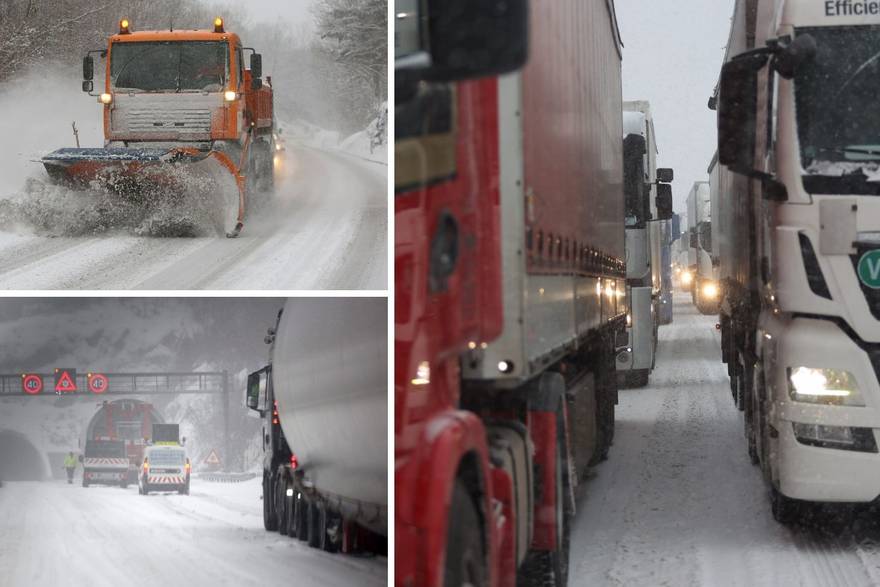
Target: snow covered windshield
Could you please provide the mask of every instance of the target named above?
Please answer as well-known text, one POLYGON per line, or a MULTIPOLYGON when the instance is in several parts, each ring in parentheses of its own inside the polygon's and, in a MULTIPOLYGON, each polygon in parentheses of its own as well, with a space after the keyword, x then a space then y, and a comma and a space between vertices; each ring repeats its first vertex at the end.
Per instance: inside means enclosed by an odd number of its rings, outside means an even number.
POLYGON ((185 459, 184 452, 180 450, 166 449, 161 450, 150 451, 148 455, 149 461, 151 466, 159 467, 166 466, 180 466, 184 464, 185 459))
POLYGON ((809 33, 816 39, 818 49, 814 59, 804 64, 794 80, 798 128, 802 162, 807 174, 805 181, 808 192, 852 193, 855 188, 860 193, 879 193, 876 186, 866 186, 866 182, 875 182, 880 160, 880 115, 875 106, 877 96, 880 91, 880 27, 827 27, 798 29, 799 34, 809 33), (845 190, 833 185, 818 185, 846 182, 845 190), (822 176, 836 180, 822 180, 808 176, 822 176))
POLYGON ((191 42, 176 42, 134 42, 114 43, 111 49, 111 84, 114 89, 147 92, 184 91, 205 91, 218 92, 225 88, 229 73, 228 44, 224 42, 205 41, 191 42))

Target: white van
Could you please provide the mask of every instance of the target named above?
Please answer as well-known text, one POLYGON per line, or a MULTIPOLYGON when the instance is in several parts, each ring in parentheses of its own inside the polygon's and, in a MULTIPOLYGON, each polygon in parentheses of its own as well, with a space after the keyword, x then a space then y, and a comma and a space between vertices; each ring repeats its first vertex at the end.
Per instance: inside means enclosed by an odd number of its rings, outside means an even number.
POLYGON ((146 496, 151 491, 176 491, 181 494, 189 494, 191 465, 184 448, 178 446, 161 445, 146 447, 144 458, 139 474, 139 493, 146 496))

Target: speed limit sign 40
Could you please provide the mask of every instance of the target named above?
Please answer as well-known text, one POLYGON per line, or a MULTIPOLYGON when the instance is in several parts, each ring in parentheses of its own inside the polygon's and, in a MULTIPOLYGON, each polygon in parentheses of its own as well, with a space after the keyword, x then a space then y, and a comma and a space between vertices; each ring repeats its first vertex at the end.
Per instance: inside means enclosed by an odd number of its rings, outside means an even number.
POLYGON ((89 373, 87 377, 87 383, 90 391, 96 394, 104 393, 108 388, 108 379, 105 374, 89 373))
POLYGON ((33 395, 41 393, 43 389, 43 381, 41 376, 36 374, 22 374, 22 388, 24 392, 33 395))

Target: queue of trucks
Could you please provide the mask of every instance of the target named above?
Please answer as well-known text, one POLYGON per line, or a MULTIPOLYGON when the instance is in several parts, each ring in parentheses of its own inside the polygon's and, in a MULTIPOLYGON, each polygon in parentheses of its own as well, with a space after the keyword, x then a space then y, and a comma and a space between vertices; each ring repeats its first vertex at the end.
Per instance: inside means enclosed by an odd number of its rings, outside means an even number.
POLYGON ((663 237, 671 216, 671 171, 656 169, 656 148, 648 103, 635 103, 625 130, 621 82, 622 45, 612 0, 565 0, 530 11, 526 0, 501 3, 396 0, 395 275, 395 583, 400 586, 481 585, 567 585, 569 527, 590 468, 610 455, 619 373, 650 370, 655 348, 662 299, 672 300, 670 272, 659 266, 664 255, 671 257, 671 231, 663 237))
POLYGON ((874 100, 878 85, 876 45, 880 15, 862 2, 807 2, 800 0, 737 0, 719 85, 709 103, 718 115, 718 206, 712 217, 721 293, 719 318, 723 361, 727 364, 734 398, 743 413, 748 452, 768 483, 773 516, 782 523, 791 523, 816 502, 868 504, 880 496, 880 475, 877 432, 880 427, 880 218, 880 185, 873 180, 880 165, 876 117, 862 115, 874 100))

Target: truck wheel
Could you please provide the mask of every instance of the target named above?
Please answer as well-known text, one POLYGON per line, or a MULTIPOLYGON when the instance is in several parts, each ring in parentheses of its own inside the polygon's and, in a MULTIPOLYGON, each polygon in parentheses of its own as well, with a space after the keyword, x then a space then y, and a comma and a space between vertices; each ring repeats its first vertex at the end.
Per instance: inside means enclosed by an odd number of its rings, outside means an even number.
POLYGON ((285 523, 281 533, 293 538, 297 538, 297 514, 298 502, 295 489, 294 490, 294 495, 288 499, 287 510, 287 514, 285 518, 285 523))
POLYGON ((557 531, 556 540, 558 547, 556 551, 534 551, 530 552, 523 566, 521 577, 523 587, 566 587, 568 583, 569 549, 570 545, 570 518, 568 510, 565 504, 565 496, 568 489, 566 479, 563 475, 564 462, 563 455, 564 434, 559 441, 556 462, 556 499, 557 531))
POLYGON ((310 500, 307 499, 305 495, 301 495, 298 501, 297 522, 297 538, 301 541, 306 541, 308 538, 308 527, 311 508, 310 505, 310 500))
POLYGON ((615 405, 617 401, 618 383, 614 351, 609 345, 600 355, 595 363, 594 372, 596 387, 596 449, 589 461, 589 466, 593 466, 607 459, 614 439, 615 415, 615 405))
POLYGON ((329 511, 325 508, 321 508, 324 512, 322 518, 323 522, 323 550, 330 553, 335 553, 339 551, 339 546, 341 542, 342 534, 342 518, 337 514, 329 511))
POLYGON ((281 533, 283 533, 287 512, 287 504, 286 489, 289 482, 286 480, 279 479, 275 484, 276 490, 275 498, 276 498, 275 506, 276 514, 276 519, 275 528, 281 533))
POLYGON ((457 480, 453 489, 452 501, 449 511, 449 524, 447 532, 444 577, 443 587, 459 587, 463 586, 484 587, 488 584, 486 555, 481 530, 482 524, 473 501, 461 480, 457 480))
POLYGON ((322 532, 324 528, 322 521, 323 513, 323 507, 318 504, 317 501, 311 501, 309 505, 308 514, 308 545, 313 548, 320 548, 322 545, 322 532))
POLYGON ((82 484, 83 487, 85 488, 89 487, 89 483, 85 477, 83 477, 82 484))
POLYGON ((263 481, 263 506, 264 528, 268 531, 273 531, 277 530, 277 518, 274 505, 275 493, 272 486, 272 480, 269 474, 264 472, 263 481))
POLYGON ((775 487, 771 486, 771 508, 774 519, 781 524, 788 526, 791 525, 799 520, 803 511, 802 506, 803 502, 789 498, 780 493, 775 487))

